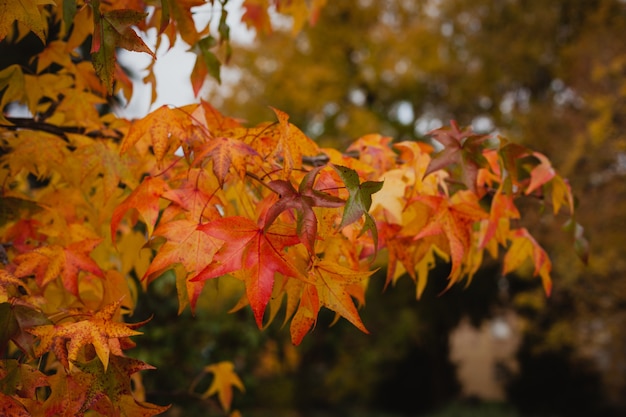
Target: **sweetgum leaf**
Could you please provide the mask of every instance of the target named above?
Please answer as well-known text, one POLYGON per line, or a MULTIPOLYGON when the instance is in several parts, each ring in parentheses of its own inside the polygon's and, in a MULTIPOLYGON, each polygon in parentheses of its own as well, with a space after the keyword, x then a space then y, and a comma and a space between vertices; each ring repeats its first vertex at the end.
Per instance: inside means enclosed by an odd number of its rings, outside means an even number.
POLYGON ((114 50, 119 47, 132 51, 149 53, 156 60, 155 55, 131 27, 141 22, 146 18, 147 14, 131 10, 117 10, 101 13, 98 0, 94 0, 91 4, 94 10, 94 31, 91 50, 94 67, 98 76, 106 88, 108 94, 113 94, 113 89, 116 59, 114 50))
POLYGON ((297 224, 297 233, 302 243, 306 246, 310 253, 314 253, 314 245, 317 234, 317 219, 312 207, 324 207, 333 208, 340 207, 346 203, 343 200, 335 196, 314 189, 313 186, 316 178, 323 166, 320 166, 309 171, 302 180, 297 191, 289 181, 281 180, 277 180, 271 181, 268 185, 271 189, 279 195, 279 200, 268 210, 265 220, 265 228, 267 229, 283 211, 294 209, 298 214, 297 224))
POLYGON ((378 248, 378 235, 374 218, 368 213, 372 203, 372 195, 382 189, 383 182, 373 181, 368 181, 361 183, 357 172, 350 168, 338 165, 332 165, 343 181, 349 193, 348 199, 346 202, 340 228, 347 226, 359 220, 361 216, 365 216, 365 223, 361 233, 363 233, 369 230, 372 234, 374 242, 374 247, 378 248))
POLYGON ((432 159, 424 175, 424 178, 431 173, 449 166, 453 164, 458 164, 461 170, 461 175, 464 183, 469 191, 476 192, 477 187, 476 182, 479 168, 485 165, 486 161, 482 154, 482 144, 490 137, 486 135, 479 135, 475 134, 470 130, 461 130, 453 120, 450 128, 444 127, 428 133, 437 141, 443 145, 444 149, 432 159))
POLYGON ((253 221, 244 217, 234 216, 220 219, 201 225, 199 229, 213 237, 224 241, 224 246, 213 256, 213 262, 190 281, 202 281, 240 270, 245 275, 246 294, 254 314, 257 325, 261 329, 266 306, 270 299, 274 282, 274 276, 276 272, 288 276, 297 277, 301 275, 298 271, 289 261, 283 248, 297 244, 300 240, 293 232, 275 226, 266 230, 263 226, 259 226, 253 221))
POLYGON ((204 372, 212 373, 214 377, 212 382, 208 389, 202 394, 202 398, 207 398, 212 395, 217 394, 220 403, 223 409, 228 412, 231 406, 233 394, 233 387, 237 388, 241 391, 245 391, 243 383, 239 377, 235 372, 233 363, 228 361, 223 361, 218 363, 206 366, 204 372))

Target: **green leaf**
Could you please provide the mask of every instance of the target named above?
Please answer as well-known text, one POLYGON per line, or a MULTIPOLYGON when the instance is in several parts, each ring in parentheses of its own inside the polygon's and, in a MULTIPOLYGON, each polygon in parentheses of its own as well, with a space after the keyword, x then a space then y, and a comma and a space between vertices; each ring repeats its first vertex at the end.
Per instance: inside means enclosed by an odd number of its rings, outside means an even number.
POLYGON ((63 17, 63 21, 65 25, 65 30, 69 32, 69 28, 70 28, 74 20, 77 10, 76 0, 64 0, 62 8, 63 17))
POLYGON ((198 42, 203 61, 207 68, 210 75, 218 81, 218 83, 221 83, 220 73, 221 63, 214 53, 209 50, 217 44, 215 38, 209 35, 198 42))
POLYGON ((372 195, 382 189, 383 182, 375 181, 368 181, 361 183, 357 172, 350 168, 333 164, 333 168, 336 170, 343 181, 349 193, 348 199, 346 202, 340 228, 342 228, 359 220, 364 214, 365 218, 365 223, 361 233, 362 234, 369 230, 372 234, 375 248, 378 248, 378 238, 376 226, 374 220, 368 212, 372 203, 372 195))
POLYGON ((23 199, 16 197, 6 197, 0 196, 0 227, 8 223, 8 222, 15 221, 23 217, 25 213, 31 214, 39 211, 42 209, 38 204, 33 201, 23 199))
POLYGON ((10 303, 5 302, 0 304, 0 354, 4 354, 6 350, 8 343, 19 331, 19 326, 16 319, 12 309, 10 303))
POLYGON ((161 0, 161 18, 159 30, 159 34, 162 34, 165 30, 169 24, 170 20, 170 5, 168 1, 169 0, 161 0))
POLYGON ((130 26, 142 22, 148 14, 130 10, 113 10, 102 14, 99 9, 99 0, 91 2, 94 9, 94 33, 92 43, 92 59, 94 67, 98 76, 105 86, 109 94, 112 94, 113 90, 116 57, 115 56, 115 49, 119 47, 132 51, 149 53, 156 60, 155 55, 130 26))
POLYGON ((333 167, 339 174, 349 192, 349 197, 346 204, 340 227, 341 228, 353 223, 358 220, 369 211, 372 203, 372 194, 381 190, 384 182, 368 181, 361 183, 357 172, 352 169, 343 166, 333 165, 333 167))
POLYGON ((17 304, 3 303, 0 306, 0 352, 4 351, 10 339, 22 350, 29 355, 34 356, 33 347, 34 339, 32 335, 24 330, 41 325, 49 324, 50 322, 44 314, 27 306, 17 304))

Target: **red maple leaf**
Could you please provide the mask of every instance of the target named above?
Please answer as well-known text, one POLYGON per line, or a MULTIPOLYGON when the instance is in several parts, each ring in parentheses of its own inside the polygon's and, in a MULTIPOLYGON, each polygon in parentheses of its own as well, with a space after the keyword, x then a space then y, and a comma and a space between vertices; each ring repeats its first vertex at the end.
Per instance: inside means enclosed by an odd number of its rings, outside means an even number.
POLYGON ((283 211, 293 209, 298 213, 297 229, 297 233, 301 241, 312 254, 314 253, 314 244, 317 233, 317 219, 312 207, 325 207, 334 208, 343 206, 345 201, 337 197, 312 188, 316 177, 323 167, 317 167, 307 173, 300 184, 297 191, 290 182, 283 180, 275 180, 270 182, 268 186, 279 195, 279 200, 272 206, 268 210, 265 220, 265 227, 268 228, 283 211))
POLYGON ((257 325, 261 328, 265 308, 271 296, 274 280, 274 274, 278 272, 286 276, 297 277, 301 275, 297 270, 287 259, 283 251, 285 247, 294 245, 300 242, 299 237, 292 230, 275 225, 266 230, 263 224, 257 225, 253 220, 238 216, 221 218, 198 227, 209 236, 223 240, 224 244, 218 253, 214 255, 212 263, 202 271, 191 281, 203 281, 236 271, 242 271, 245 278, 246 294, 253 311, 257 325))

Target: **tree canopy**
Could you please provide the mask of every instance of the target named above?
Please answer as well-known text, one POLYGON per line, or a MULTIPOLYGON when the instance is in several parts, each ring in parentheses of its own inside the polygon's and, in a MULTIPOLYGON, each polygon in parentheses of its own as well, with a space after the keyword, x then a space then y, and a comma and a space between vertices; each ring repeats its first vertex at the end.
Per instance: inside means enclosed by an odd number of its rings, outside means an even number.
MULTIPOLYGON (((225 1, 29 1, 0 3, 0 41, 3 52, 0 70, 0 181, 1 187, 0 305, 3 321, 0 350, 6 359, 0 366, 0 411, 12 415, 157 415, 168 407, 146 403, 138 372, 154 366, 126 355, 150 317, 129 320, 141 291, 166 276, 174 276, 179 311, 195 311, 210 282, 237 300, 234 310, 250 307, 258 328, 266 328, 282 314, 295 346, 315 327, 322 307, 367 333, 358 310, 373 272, 383 263, 388 286, 407 274, 415 283, 415 293, 419 299, 436 264, 448 264, 446 289, 462 281, 470 282, 486 256, 502 260, 503 274, 525 269, 540 280, 547 295, 552 288, 550 257, 523 222, 522 202, 536 201, 552 214, 573 221, 574 201, 569 185, 543 153, 496 135, 479 134, 456 123, 430 131, 431 144, 377 133, 349 132, 355 138, 343 149, 321 146, 290 121, 290 106, 271 107, 271 120, 246 125, 205 101, 177 108, 163 106, 133 122, 119 117, 111 110, 118 100, 132 97, 132 83, 115 58, 119 48, 155 56, 154 49, 167 39, 170 46, 183 40, 198 57, 189 81, 197 92, 209 74, 218 79, 220 66, 232 54, 225 1), (212 18, 205 27, 197 28, 192 10, 209 6, 212 18), (148 45, 139 34, 156 33, 156 46, 148 45)), ((202 398, 215 396, 225 414, 238 415, 231 409, 233 389, 244 389, 231 361, 209 364, 203 372, 214 376, 204 391, 192 382, 189 388, 202 398)), ((324 1, 273 1, 271 9, 291 17, 296 34, 308 20, 316 22, 324 1)), ((263 34, 272 31, 267 1, 244 1, 242 21, 263 34)), ((348 67, 368 55, 354 46, 329 50, 347 57, 348 67)), ((350 91, 352 107, 373 99, 365 84, 350 91)), ((377 109, 399 113, 399 103, 382 100, 377 109)), ((321 96, 319 102, 342 110, 345 101, 321 96)), ((339 9, 340 22, 363 8, 339 9)), ((150 63, 143 82, 157 83, 150 63)), ((382 9, 373 18, 391 18, 382 9)), ((324 74, 311 67, 311 77, 324 74)), ((302 124, 314 129, 315 119, 302 124)))

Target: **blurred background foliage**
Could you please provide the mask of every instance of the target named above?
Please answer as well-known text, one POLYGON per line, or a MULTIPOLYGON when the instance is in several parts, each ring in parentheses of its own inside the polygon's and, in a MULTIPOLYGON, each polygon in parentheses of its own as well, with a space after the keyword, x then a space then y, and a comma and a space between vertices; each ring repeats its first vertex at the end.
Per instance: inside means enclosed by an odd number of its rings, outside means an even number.
MULTIPOLYGON (((528 204, 529 228, 545 246, 554 262, 554 291, 547 300, 538 283, 523 276, 500 278, 497 260, 485 268, 466 290, 460 285, 440 296, 448 272, 445 265, 435 270, 421 301, 415 301, 415 289, 407 279, 381 294, 384 275, 373 277, 362 316, 372 335, 364 335, 343 320, 329 328, 332 316, 322 316, 313 333, 295 350, 288 341, 288 332, 276 323, 259 333, 248 310, 225 314, 235 300, 219 301, 210 286, 195 318, 186 313, 178 319, 174 282, 164 276, 141 297, 137 314, 157 312, 142 337, 140 359, 159 367, 144 379, 150 401, 175 404, 169 415, 204 416, 216 406, 179 387, 188 386, 207 364, 224 359, 233 360, 246 386, 246 395, 235 394, 235 406, 247 416, 397 415, 468 416, 573 416, 626 415, 626 41, 626 2, 619 0, 379 0, 329 1, 317 24, 293 38, 288 29, 257 39, 253 45, 236 47, 223 86, 213 86, 204 98, 226 114, 255 123, 274 118, 268 104, 290 113, 291 121, 325 146, 344 148, 351 139, 377 131, 398 140, 425 140, 426 132, 454 119, 479 131, 494 131, 546 154, 570 181, 577 198, 578 222, 584 225, 590 242, 588 266, 579 261, 566 234, 561 232, 562 220, 543 213, 539 203, 528 204), (463 397, 450 356, 449 334, 466 315, 476 325, 504 310, 513 311, 522 319, 523 337, 517 356, 519 371, 506 374, 501 381, 507 392, 507 405, 489 405, 463 397)), ((238 289, 227 288, 234 296, 238 289)))

